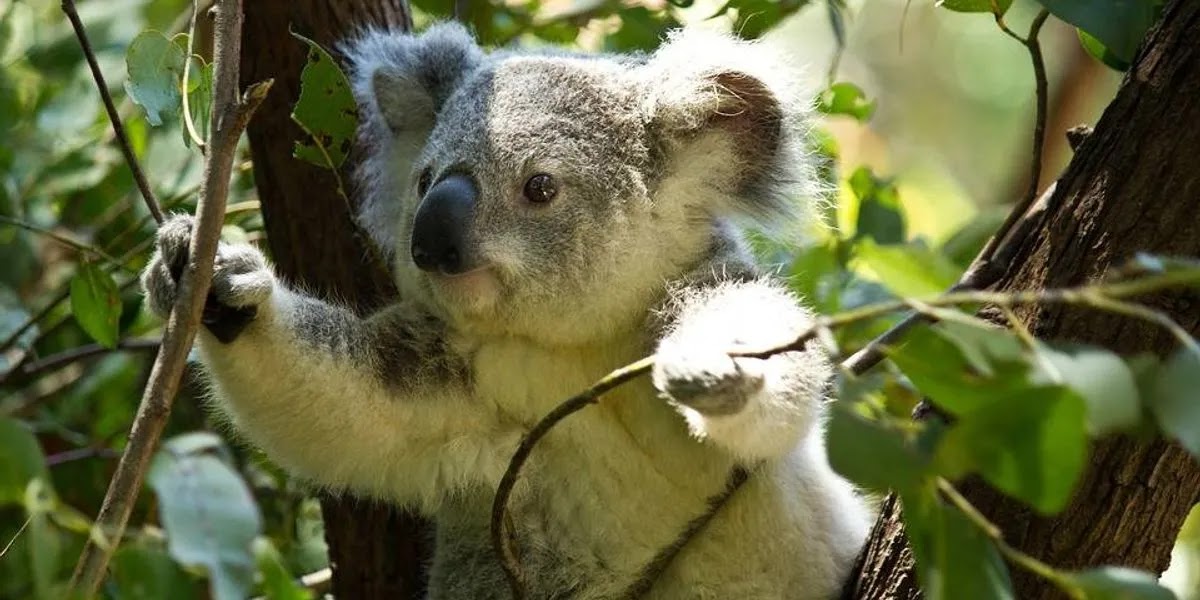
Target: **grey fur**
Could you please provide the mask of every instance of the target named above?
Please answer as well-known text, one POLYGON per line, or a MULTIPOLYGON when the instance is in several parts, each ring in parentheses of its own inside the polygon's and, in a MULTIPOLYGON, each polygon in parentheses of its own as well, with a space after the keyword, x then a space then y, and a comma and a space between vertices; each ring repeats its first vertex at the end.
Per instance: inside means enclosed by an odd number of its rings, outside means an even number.
MULTIPOLYGON (((357 176, 363 226, 390 253, 402 300, 369 318, 292 290, 278 281, 255 249, 222 245, 213 289, 219 304, 257 310, 254 320, 228 343, 202 334, 200 344, 221 414, 285 468, 325 486, 376 496, 434 514, 439 524, 429 597, 438 600, 509 597, 488 538, 490 498, 520 437, 556 404, 610 370, 656 351, 652 382, 636 381, 558 427, 540 445, 513 497, 512 513, 533 598, 611 599, 639 578, 644 567, 705 509, 736 465, 760 465, 748 482, 662 574, 648 598, 821 598, 833 596, 867 532, 868 514, 850 487, 825 462, 821 425, 829 361, 817 348, 762 360, 728 357, 729 349, 773 346, 803 329, 812 317, 784 287, 761 274, 742 239, 741 221, 754 220, 783 230, 804 219, 816 188, 803 144, 808 101, 778 75, 787 69, 760 47, 702 34, 677 35, 651 56, 588 56, 559 52, 482 52, 459 25, 439 25, 416 37, 373 29, 344 45, 362 115, 360 137, 366 155, 357 176), (469 176, 479 193, 467 225, 480 271, 453 277, 418 270, 408 251, 421 172, 435 182, 451 173, 469 176), (538 172, 553 176, 559 191, 549 204, 525 202, 522 184, 538 172)), ((186 223, 167 222, 143 281, 151 307, 163 315, 176 294, 172 266, 186 250, 186 223)))

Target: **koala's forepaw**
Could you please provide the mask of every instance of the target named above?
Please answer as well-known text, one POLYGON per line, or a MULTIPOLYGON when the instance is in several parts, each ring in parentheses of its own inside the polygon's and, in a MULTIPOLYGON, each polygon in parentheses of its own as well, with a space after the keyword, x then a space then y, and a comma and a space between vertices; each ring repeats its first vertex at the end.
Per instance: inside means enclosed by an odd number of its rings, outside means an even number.
POLYGON ((689 351, 663 348, 657 353, 652 375, 655 387, 672 400, 708 416, 729 415, 740 411, 751 396, 762 389, 764 384, 763 365, 764 361, 750 358, 732 358, 724 351, 689 351))
MULTIPOLYGON (((218 247, 210 291, 206 301, 202 321, 222 342, 232 341, 256 314, 257 307, 268 300, 274 287, 274 277, 261 253, 250 245, 230 245, 222 243, 218 247)), ((188 251, 194 220, 190 215, 175 215, 161 225, 157 236, 155 253, 142 275, 142 284, 151 310, 162 317, 168 316, 177 294, 178 283, 188 260, 188 251)))

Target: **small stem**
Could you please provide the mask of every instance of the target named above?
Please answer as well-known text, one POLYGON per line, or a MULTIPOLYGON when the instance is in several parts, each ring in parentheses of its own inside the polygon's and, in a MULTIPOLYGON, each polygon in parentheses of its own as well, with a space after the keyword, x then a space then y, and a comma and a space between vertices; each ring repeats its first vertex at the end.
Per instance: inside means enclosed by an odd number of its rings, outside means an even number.
POLYGON ((91 254, 129 272, 136 272, 130 269, 125 269, 121 261, 102 250, 96 247, 72 239, 52 231, 21 220, 5 216, 0 216, 0 223, 5 223, 48 238, 60 244, 82 253, 91 254))
POLYGON ((95 81, 120 148, 148 209, 157 222, 161 223, 164 217, 158 201, 149 184, 134 152, 115 106, 83 25, 76 10, 74 0, 61 0, 61 8, 70 21, 95 81))
POLYGON ((188 136, 201 152, 205 154, 206 143, 196 129, 190 108, 188 86, 193 54, 196 23, 199 9, 197 0, 192 0, 192 16, 190 22, 188 34, 188 41, 184 69, 182 76, 182 87, 181 94, 183 118, 188 136))

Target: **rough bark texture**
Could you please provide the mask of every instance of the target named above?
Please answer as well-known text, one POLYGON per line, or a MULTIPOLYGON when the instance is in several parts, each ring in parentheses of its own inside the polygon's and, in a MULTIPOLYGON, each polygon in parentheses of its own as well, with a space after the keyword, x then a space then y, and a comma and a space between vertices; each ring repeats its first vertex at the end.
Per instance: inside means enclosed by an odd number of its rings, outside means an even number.
MULTIPOLYGON (((1200 74, 1200 1, 1174 0, 1165 8, 1163 22, 1149 37, 1121 89, 1060 180, 1045 228, 1024 241, 1013 267, 998 287, 1006 290, 1069 286, 1095 280, 1139 251, 1170 255, 1200 256, 1200 74)), ((1007 541, 1055 566, 1071 568, 1102 564, 1123 564, 1158 572, 1166 568, 1175 537, 1189 509, 1200 499, 1200 466, 1176 445, 1117 438, 1095 443, 1087 473, 1069 507, 1057 518, 1046 518, 972 480, 962 487, 971 501, 1004 530, 1007 541)), ((1094 311, 1054 308, 1028 311, 1021 315, 1040 338, 1098 343, 1127 355, 1144 351, 1165 354, 1177 346, 1173 338, 1152 325, 1094 311)), ((894 498, 887 499, 848 595, 855 598, 906 599, 921 597, 894 498)), ((1147 303, 1170 314, 1194 335, 1200 332, 1200 295, 1185 292, 1159 295, 1147 303)), ((1024 599, 1062 598, 1052 586, 1021 569, 1012 568, 1016 597, 1024 599)))
MULTIPOLYGON (((395 293, 387 274, 371 267, 364 248, 354 231, 346 202, 337 192, 336 180, 329 171, 292 158, 293 143, 304 135, 289 117, 299 93, 299 77, 306 60, 306 47, 289 33, 289 27, 330 49, 344 36, 369 23, 403 27, 403 6, 399 0, 293 0, 246 2, 242 74, 243 83, 275 78, 273 89, 248 129, 249 139, 270 248, 280 275, 323 297, 340 299, 365 313, 395 293)), ((338 598, 375 599, 421 598, 424 587, 423 566, 432 548, 427 523, 379 504, 347 497, 326 498, 321 501, 334 573, 333 592, 338 598)), ((342 176, 348 185, 351 165, 347 164, 342 176)))

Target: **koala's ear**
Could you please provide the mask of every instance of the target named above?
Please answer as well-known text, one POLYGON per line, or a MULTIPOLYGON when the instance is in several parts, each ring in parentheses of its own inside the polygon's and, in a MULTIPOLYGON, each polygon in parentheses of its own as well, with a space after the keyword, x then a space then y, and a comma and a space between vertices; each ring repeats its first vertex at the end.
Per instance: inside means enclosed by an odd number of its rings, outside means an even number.
POLYGON ((713 210, 725 209, 747 215, 761 222, 794 215, 800 195, 818 196, 811 157, 805 149, 812 95, 799 84, 799 75, 784 53, 763 45, 707 31, 686 30, 673 33, 640 69, 642 85, 646 91, 645 108, 649 127, 668 152, 685 152, 690 143, 709 142, 703 148, 695 150, 688 168, 697 170, 711 188, 720 190, 727 202, 713 210))
POLYGON ((482 59, 482 51, 464 28, 455 22, 432 25, 418 36, 383 30, 368 30, 343 46, 342 50, 349 63, 352 88, 367 124, 385 125, 392 132, 400 135, 426 132, 431 129, 437 112, 466 74, 475 68, 482 59))

